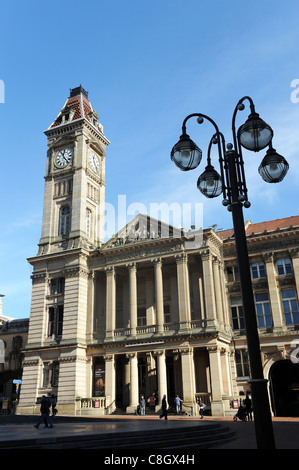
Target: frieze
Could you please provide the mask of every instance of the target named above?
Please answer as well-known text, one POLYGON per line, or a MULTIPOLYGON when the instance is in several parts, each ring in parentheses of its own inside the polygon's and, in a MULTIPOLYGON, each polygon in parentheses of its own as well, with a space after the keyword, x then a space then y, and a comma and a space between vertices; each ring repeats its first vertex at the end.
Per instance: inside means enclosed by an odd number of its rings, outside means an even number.
POLYGON ((40 361, 38 360, 40 359, 26 359, 28 360, 24 360, 22 364, 24 366, 22 367, 27 367, 38 366, 40 361))
POLYGON ((45 273, 41 273, 37 274, 33 274, 31 277, 32 281, 32 284, 36 284, 43 283, 47 280, 47 274, 45 273))
POLYGON ((130 252, 120 253, 118 255, 107 257, 107 262, 111 263, 115 263, 128 261, 133 259, 136 260, 139 258, 145 259, 146 258, 151 258, 157 256, 167 255, 183 250, 183 244, 176 244, 178 245, 164 247, 166 248, 158 247, 147 249, 135 250, 130 252))
POLYGON ((90 358, 74 356, 70 356, 68 357, 61 357, 58 359, 59 363, 68 363, 81 362, 86 363, 91 362, 91 360, 90 358))
MULTIPOLYGON (((298 245, 298 237, 290 239, 291 238, 286 238, 278 240, 273 240, 269 235, 266 241, 262 243, 256 242, 258 243, 251 243, 251 240, 247 239, 248 254, 250 255, 263 252, 268 253, 271 245, 271 252, 275 252, 283 249, 287 251, 294 245, 298 245)), ((229 249, 224 246, 224 258, 231 257, 236 257, 236 252, 234 245, 229 249)), ((296 247, 297 251, 299 249, 296 247)))
POLYGON ((80 276, 80 275, 87 278, 89 277, 89 271, 81 267, 73 267, 75 268, 70 268, 65 270, 65 277, 68 278, 80 276))

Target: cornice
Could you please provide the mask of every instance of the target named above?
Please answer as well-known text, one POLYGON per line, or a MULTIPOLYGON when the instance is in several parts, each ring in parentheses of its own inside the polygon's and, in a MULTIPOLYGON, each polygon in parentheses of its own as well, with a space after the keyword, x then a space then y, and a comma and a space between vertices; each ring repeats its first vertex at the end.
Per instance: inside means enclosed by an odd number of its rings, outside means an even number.
POLYGON ((110 145, 110 141, 102 134, 85 118, 80 118, 74 121, 68 122, 52 128, 50 128, 44 131, 45 135, 49 138, 57 137, 77 130, 83 127, 86 127, 91 135, 96 139, 106 145, 110 145))

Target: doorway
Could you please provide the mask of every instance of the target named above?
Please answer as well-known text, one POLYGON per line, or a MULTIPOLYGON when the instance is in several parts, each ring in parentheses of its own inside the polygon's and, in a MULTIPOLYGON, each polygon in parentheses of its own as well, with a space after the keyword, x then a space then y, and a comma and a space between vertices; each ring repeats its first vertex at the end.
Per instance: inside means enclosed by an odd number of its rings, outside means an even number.
POLYGON ((295 417, 299 416, 299 365, 294 363, 289 360, 281 360, 272 365, 269 372, 270 386, 270 392, 272 408, 275 416, 278 417, 295 417))

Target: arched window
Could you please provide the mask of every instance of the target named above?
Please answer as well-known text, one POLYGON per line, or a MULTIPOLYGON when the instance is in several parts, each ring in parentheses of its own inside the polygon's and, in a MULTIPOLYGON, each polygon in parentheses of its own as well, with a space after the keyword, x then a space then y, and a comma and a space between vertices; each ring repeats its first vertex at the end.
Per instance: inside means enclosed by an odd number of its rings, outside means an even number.
POLYGON ((69 206, 64 206, 60 208, 59 225, 59 235, 64 236, 68 235, 70 231, 71 219, 70 210, 69 206))

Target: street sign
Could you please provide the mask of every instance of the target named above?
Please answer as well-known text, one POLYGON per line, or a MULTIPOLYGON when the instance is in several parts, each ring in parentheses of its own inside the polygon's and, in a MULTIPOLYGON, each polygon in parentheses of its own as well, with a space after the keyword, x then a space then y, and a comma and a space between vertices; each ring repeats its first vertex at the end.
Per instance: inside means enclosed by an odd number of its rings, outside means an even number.
POLYGON ((13 384, 21 384, 22 382, 22 381, 18 379, 14 379, 13 382, 13 384))

